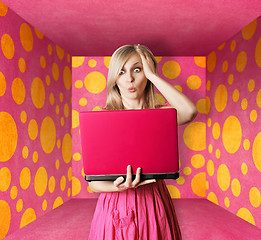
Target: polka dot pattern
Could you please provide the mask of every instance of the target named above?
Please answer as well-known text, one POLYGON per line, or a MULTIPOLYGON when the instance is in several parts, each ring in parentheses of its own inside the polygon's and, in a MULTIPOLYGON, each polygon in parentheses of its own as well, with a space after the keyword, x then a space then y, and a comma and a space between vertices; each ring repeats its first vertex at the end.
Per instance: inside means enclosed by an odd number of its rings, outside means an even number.
POLYGON ((4 239, 8 235, 38 218, 69 199, 71 188, 71 177, 67 174, 71 165, 67 163, 71 157, 71 151, 64 151, 61 146, 68 147, 71 143, 71 64, 68 60, 68 55, 62 48, 58 47, 40 32, 26 22, 0 2, 0 12, 2 28, 0 30, 1 47, 0 52, 1 69, 0 76, 0 195, 0 239, 4 239), (68 136, 65 143, 58 144, 59 140, 63 140, 64 136, 68 136), (61 111, 56 115, 56 105, 61 111), (63 117, 63 126, 60 124, 63 117))
POLYGON ((207 124, 206 137, 207 141, 207 145, 211 147, 205 156, 207 163, 207 172, 206 179, 209 183, 209 189, 207 189, 208 199, 213 202, 227 209, 236 215, 253 224, 261 228, 261 214, 260 207, 261 199, 260 195, 261 169, 261 125, 260 121, 261 109, 261 28, 261 18, 258 18, 245 27, 236 35, 225 43, 222 49, 218 48, 212 51, 207 58, 207 74, 206 78, 210 81, 207 93, 211 104, 209 114, 212 120, 212 124, 207 124))
MULTIPOLYGON (((177 181, 170 180, 166 180, 170 193, 173 198, 193 197, 197 198, 202 197, 206 197, 206 174, 203 169, 205 168, 207 159, 204 156, 206 150, 206 125, 205 120, 211 105, 209 97, 205 97, 206 81, 205 75, 206 69, 206 57, 156 57, 158 64, 159 75, 177 89, 190 97, 195 104, 199 112, 195 121, 189 124, 179 127, 180 177, 177 181)), ((72 134, 73 140, 68 138, 66 141, 72 142, 72 148, 71 152, 72 156, 72 197, 80 198, 85 197, 92 198, 96 198, 99 194, 92 192, 84 178, 79 126, 79 112, 84 111, 99 111, 105 106, 106 98, 106 80, 108 72, 110 57, 72 57, 72 134)), ((156 97, 158 102, 162 104, 166 103, 166 100, 156 88, 156 97)), ((65 141, 66 135, 62 144, 62 152, 68 150, 65 141)), ((62 158, 64 162, 69 162, 71 159, 62 158)))

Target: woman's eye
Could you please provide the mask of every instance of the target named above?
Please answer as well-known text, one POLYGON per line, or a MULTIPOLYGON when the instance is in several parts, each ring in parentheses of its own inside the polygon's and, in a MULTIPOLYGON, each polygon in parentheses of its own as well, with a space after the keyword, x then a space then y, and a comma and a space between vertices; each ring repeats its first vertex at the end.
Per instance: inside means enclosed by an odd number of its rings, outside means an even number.
POLYGON ((124 74, 124 71, 122 69, 119 74, 120 75, 124 74))
POLYGON ((141 70, 141 68, 136 68, 135 67, 134 72, 140 72, 141 70))

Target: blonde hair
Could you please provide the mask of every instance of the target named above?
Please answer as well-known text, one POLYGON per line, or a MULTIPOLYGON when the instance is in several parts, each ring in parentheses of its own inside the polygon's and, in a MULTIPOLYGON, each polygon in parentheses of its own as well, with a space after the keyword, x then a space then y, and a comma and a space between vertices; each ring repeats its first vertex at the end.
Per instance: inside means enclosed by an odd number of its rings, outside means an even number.
MULTIPOLYGON (((128 59, 132 54, 137 53, 136 49, 137 45, 124 45, 116 50, 113 54, 110 61, 107 82, 107 97, 105 109, 108 110, 119 110, 124 109, 124 106, 122 100, 120 91, 116 83, 118 77, 121 70, 128 59)), ((151 81, 148 81, 144 91, 145 97, 145 104, 144 108, 156 108, 156 100, 154 86, 151 81)), ((157 70, 157 62, 154 56, 150 50, 146 47, 142 45, 139 45, 139 49, 145 54, 150 57, 153 61, 155 69, 155 73, 157 70)))

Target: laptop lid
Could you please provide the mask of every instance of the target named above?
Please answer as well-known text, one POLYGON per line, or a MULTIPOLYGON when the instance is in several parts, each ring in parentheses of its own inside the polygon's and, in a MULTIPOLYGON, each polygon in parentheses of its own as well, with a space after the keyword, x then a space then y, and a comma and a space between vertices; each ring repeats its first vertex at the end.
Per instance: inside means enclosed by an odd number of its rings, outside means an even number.
MULTIPOLYGON (((179 177, 178 143, 177 128, 177 113, 175 108, 165 108, 163 109, 122 110, 110 111, 98 111, 80 112, 79 116, 80 120, 80 130, 81 137, 83 166, 87 181, 108 180, 112 181, 121 176, 126 177, 126 170, 128 165, 131 165, 134 173, 138 167, 142 168, 141 180, 150 179, 175 179, 179 177)), ((132 177, 135 178, 135 173, 132 177)))

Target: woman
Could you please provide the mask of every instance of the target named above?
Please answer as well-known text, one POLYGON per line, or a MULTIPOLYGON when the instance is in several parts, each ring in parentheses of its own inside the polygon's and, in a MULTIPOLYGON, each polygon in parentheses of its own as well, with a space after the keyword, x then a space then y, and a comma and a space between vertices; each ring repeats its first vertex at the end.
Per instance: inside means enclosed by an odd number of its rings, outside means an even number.
MULTIPOLYGON (((148 180, 140 182, 141 167, 137 169, 136 178, 132 180, 132 171, 131 166, 127 166, 126 182, 122 176, 118 178, 113 182, 108 181, 92 182, 89 183, 90 188, 96 192, 101 192, 96 208, 89 237, 89 239, 96 239, 100 240, 105 239, 147 240, 160 239, 181 239, 181 235, 176 216, 174 206, 164 181, 162 180, 148 180)), ((183 94, 157 75, 157 63, 153 55, 149 49, 141 45, 125 45, 116 50, 112 56, 109 67, 107 89, 107 100, 105 110, 119 110, 172 107, 177 110, 177 117, 178 125, 184 124, 193 120, 197 114, 196 106, 183 94), (170 106, 164 106, 156 105, 154 89, 154 85, 158 89, 165 98, 169 102, 170 106)))

